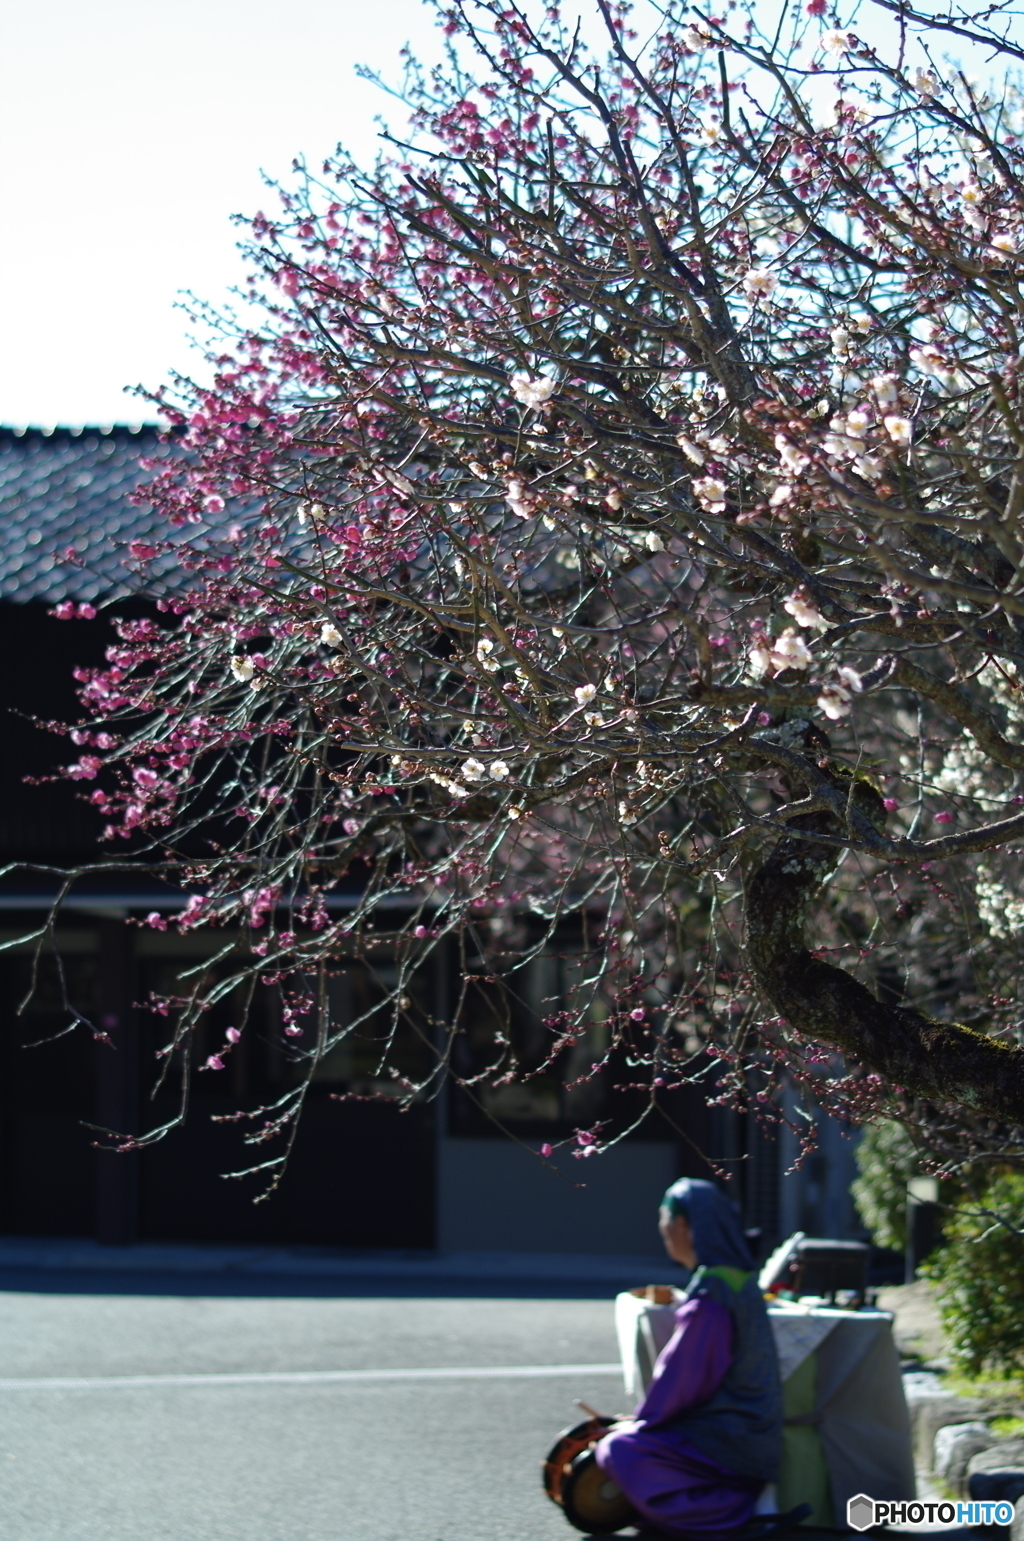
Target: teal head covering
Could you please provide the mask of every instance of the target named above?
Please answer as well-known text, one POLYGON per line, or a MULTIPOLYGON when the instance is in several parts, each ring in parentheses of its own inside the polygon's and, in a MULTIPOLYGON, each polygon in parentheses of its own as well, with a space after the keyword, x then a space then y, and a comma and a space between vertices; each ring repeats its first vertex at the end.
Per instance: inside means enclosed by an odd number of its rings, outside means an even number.
POLYGON ((662 1199, 662 1205, 676 1215, 684 1215, 690 1224, 695 1250, 700 1263, 707 1267, 730 1267, 749 1272, 754 1266, 737 1211, 727 1197, 712 1182, 682 1177, 669 1188, 662 1199))

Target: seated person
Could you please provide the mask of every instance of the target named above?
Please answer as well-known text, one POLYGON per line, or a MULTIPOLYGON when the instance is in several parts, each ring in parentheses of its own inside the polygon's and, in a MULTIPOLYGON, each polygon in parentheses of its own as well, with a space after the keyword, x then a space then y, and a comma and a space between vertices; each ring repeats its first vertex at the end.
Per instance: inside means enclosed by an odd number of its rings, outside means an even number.
POLYGON ((753 1516, 765 1484, 776 1481, 782 1450, 783 1410, 778 1364, 770 1322, 738 1216, 725 1195, 710 1182, 682 1178, 668 1190, 662 1203, 659 1226, 669 1256, 692 1270, 684 1302, 676 1312, 675 1333, 658 1358, 649 1388, 632 1421, 616 1425, 595 1447, 596 1462, 621 1488, 646 1522, 663 1532, 709 1541, 746 1524, 753 1516))

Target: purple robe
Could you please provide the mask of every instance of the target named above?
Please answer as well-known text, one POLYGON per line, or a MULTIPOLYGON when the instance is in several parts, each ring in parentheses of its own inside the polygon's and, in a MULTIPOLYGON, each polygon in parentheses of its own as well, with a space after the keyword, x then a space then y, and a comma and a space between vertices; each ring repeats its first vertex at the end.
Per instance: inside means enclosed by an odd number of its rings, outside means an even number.
POLYGON ((619 1485, 646 1521, 662 1531, 708 1541, 745 1524, 751 1518, 764 1482, 732 1473, 699 1451, 671 1426, 674 1420, 699 1408, 714 1395, 732 1362, 734 1327, 729 1311, 712 1297, 696 1296, 677 1309, 675 1333, 658 1358, 648 1391, 636 1410, 634 1424, 605 1436, 594 1449, 598 1464, 619 1485))

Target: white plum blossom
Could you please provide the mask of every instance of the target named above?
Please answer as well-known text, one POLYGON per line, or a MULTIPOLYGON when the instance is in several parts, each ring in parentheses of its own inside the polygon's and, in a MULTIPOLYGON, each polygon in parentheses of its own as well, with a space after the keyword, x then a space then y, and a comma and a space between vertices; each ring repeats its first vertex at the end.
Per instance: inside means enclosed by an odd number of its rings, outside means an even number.
POLYGON ((708 512, 717 513, 725 512, 725 485, 720 479, 713 477, 706 477, 694 481, 692 485, 695 495, 708 512))
POLYGON ((430 779, 447 791, 454 797, 465 797, 470 795, 469 790, 465 785, 440 773, 430 772, 430 779))
POLYGON ((955 796, 969 797, 993 809, 1002 805, 1003 798, 998 788, 993 789, 990 764, 987 757, 971 736, 966 734, 945 748, 941 767, 933 780, 937 788, 955 796))
POLYGON ((326 518, 326 510, 320 502, 304 502, 296 509, 296 521, 302 528, 310 521, 321 521, 326 518))
POLYGON ((769 503, 772 508, 779 508, 783 506, 792 499, 794 489, 792 483, 785 482, 776 487, 770 496, 769 503))
POLYGON ((676 444, 681 448, 688 459, 698 466, 703 466, 707 458, 706 451, 699 445, 682 433, 676 436, 676 444))
POLYGON ((838 721, 849 714, 851 709, 851 696, 849 691, 840 684, 826 684, 822 688, 817 698, 817 705, 829 719, 838 721))
POLYGON ((644 543, 648 551, 652 553, 664 552, 665 546, 663 538, 656 531, 650 531, 645 536, 644 543))
POLYGON ((764 268, 751 268, 743 277, 743 287, 748 298, 755 300, 770 298, 777 288, 779 281, 777 275, 764 268))
POLYGON ((822 630, 827 629, 828 623, 822 616, 817 607, 803 589, 798 589, 784 601, 783 608, 795 619, 798 625, 811 629, 822 630))
POLYGON ((893 406, 898 404, 898 377, 891 373, 886 373, 873 377, 869 383, 876 399, 881 406, 893 406))
POLYGON ((914 87, 922 96, 931 97, 935 95, 939 88, 939 81, 933 72, 917 67, 914 77, 914 87))
POLYGON ((704 29, 695 25, 685 28, 682 34, 682 41, 687 50, 694 53, 703 51, 713 45, 713 40, 710 34, 704 29))
POLYGON ((516 371, 510 377, 512 392, 517 401, 528 408, 537 411, 549 400, 555 391, 557 383, 554 377, 546 373, 532 378, 527 371, 516 371))
POLYGON ((847 459, 852 458, 861 452, 862 446, 857 440, 850 437, 846 431, 846 418, 835 415, 830 421, 830 431, 823 440, 823 448, 828 455, 836 459, 847 459))
POLYGON ((337 648, 343 646, 343 637, 337 626, 330 622, 324 622, 321 628, 320 637, 321 644, 337 648))
POLYGON ((248 683, 252 681, 254 673, 254 665, 251 659, 245 655, 237 655, 232 657, 230 664, 231 672, 236 680, 241 683, 248 683))
POLYGON ((772 639, 763 635, 756 637, 748 652, 748 663, 752 674, 757 678, 789 668, 801 670, 807 669, 813 661, 813 656, 806 644, 794 628, 789 627, 779 637, 772 639))
POLYGON ((833 29, 822 34, 820 42, 825 51, 837 57, 841 57, 850 51, 851 43, 851 35, 845 32, 833 29))
POLYGON ((837 722, 850 714, 853 695, 861 693, 863 684, 860 674, 850 666, 842 666, 837 670, 839 681, 823 684, 817 699, 817 704, 827 717, 837 722))
POLYGON ((846 359, 849 354, 849 347, 852 334, 848 328, 838 324, 830 333, 833 355, 840 360, 846 359))
POLYGON ((603 725, 604 719, 601 713, 596 711, 584 713, 584 722, 590 727, 597 727, 603 725))
POLYGON ((479 760, 473 757, 469 757, 464 762, 461 769, 462 776, 467 782, 475 783, 485 780, 487 776, 487 767, 479 760))
POLYGON ((791 668, 799 670, 806 670, 813 661, 813 656, 806 644, 794 628, 789 627, 774 641, 771 653, 773 667, 777 670, 791 668))
POLYGON ((888 435, 895 445, 899 447, 907 447, 911 444, 912 428, 910 420, 902 416, 896 415, 888 415, 883 418, 883 424, 888 435))
POLYGON ((810 464, 810 456, 800 450, 783 434, 779 433, 775 435, 774 443, 782 464, 786 471, 798 475, 810 464))
POLYGON ((1006 232, 1000 232, 991 238, 990 243, 991 247, 1003 253, 1014 254, 1017 250, 1017 242, 1013 236, 1006 232))
POLYGON ((722 137, 722 127, 720 122, 713 118, 707 118, 701 122, 700 135, 704 143, 710 146, 718 145, 722 137))
POLYGON ((993 937, 1007 939, 1020 933, 1024 928, 1024 901, 997 879, 987 866, 979 864, 975 888, 980 918, 993 937))
POLYGON ((507 484, 506 503, 517 516, 524 519, 531 517, 533 510, 532 503, 524 483, 520 478, 511 478, 507 484))
POLYGON ((909 361, 922 373, 933 375, 944 383, 950 383, 955 377, 955 372, 937 347, 930 342, 909 349, 909 361))
POLYGON ((489 774, 492 779, 498 781, 504 781, 511 775, 511 769, 507 762, 501 759, 497 759, 490 764, 489 770, 489 774))
POLYGON ((748 662, 751 674, 758 679, 766 675, 772 668, 772 655, 769 639, 760 636, 748 650, 748 662))
POLYGON ((584 706, 594 699, 597 694, 598 687, 591 683, 575 688, 574 693, 576 701, 579 706, 584 706))
POLYGON ((494 651, 494 643, 492 639, 485 637, 479 640, 476 647, 476 656, 479 664, 487 672, 492 673, 498 670, 500 666, 499 662, 492 655, 494 651))
POLYGON ((876 480, 882 473, 882 465, 875 457, 865 454, 865 441, 871 418, 865 410, 858 408, 846 415, 833 417, 830 422, 830 432, 824 437, 823 446, 827 454, 836 459, 847 459, 853 461, 853 469, 867 480, 876 480))
POLYGON ((376 466, 376 473, 380 478, 405 496, 411 496, 415 491, 415 485, 411 479, 402 472, 389 465, 381 463, 376 466))

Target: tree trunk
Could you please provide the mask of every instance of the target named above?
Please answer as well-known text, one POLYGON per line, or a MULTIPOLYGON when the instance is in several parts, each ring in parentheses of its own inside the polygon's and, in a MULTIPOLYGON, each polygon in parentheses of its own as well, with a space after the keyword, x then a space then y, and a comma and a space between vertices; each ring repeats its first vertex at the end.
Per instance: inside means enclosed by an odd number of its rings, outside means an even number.
MULTIPOLYGON (((928 1018, 909 1008, 881 1004, 864 985, 839 968, 815 958, 805 945, 804 932, 808 905, 834 871, 838 855, 837 847, 786 835, 755 874, 748 889, 746 921, 748 956, 756 981, 776 1010, 806 1039, 840 1050, 848 1059, 869 1067, 894 1085, 927 1100, 957 1104, 980 1115, 1015 1124, 1024 1124, 1024 1049, 1008 1046, 972 1028, 928 1018)), ((831 816, 818 814, 799 820, 796 826, 810 832, 835 834, 840 832, 831 816)))

